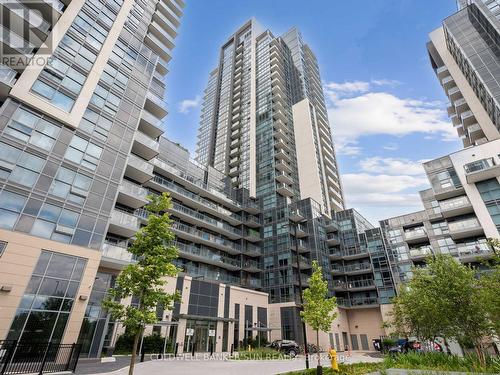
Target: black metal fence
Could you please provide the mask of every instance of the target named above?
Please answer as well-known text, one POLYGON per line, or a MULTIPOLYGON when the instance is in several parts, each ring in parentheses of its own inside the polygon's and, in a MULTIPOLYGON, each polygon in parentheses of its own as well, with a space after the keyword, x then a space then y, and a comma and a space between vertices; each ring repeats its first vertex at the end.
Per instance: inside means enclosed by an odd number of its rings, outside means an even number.
POLYGON ((76 367, 80 353, 81 345, 77 344, 36 343, 19 342, 15 340, 0 340, 0 375, 9 374, 19 374, 36 373, 40 374, 64 371, 74 371, 76 367))

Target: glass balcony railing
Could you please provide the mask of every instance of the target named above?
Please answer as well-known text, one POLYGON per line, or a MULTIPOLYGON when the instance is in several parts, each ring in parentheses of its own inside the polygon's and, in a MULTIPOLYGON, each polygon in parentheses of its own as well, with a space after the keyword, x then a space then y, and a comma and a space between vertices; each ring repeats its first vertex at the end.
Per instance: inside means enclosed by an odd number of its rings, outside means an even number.
POLYGON ((200 278, 210 280, 214 280, 229 284, 240 285, 241 283, 239 277, 234 276, 216 271, 212 271, 201 267, 197 267, 189 265, 181 265, 180 268, 187 274, 191 276, 196 278, 200 278))
POLYGON ((447 211, 461 208, 470 206, 471 205, 470 201, 467 196, 463 196, 459 197, 446 200, 440 201, 439 204, 442 211, 447 211))
POLYGON ((347 281, 338 280, 334 281, 334 288, 345 289, 354 289, 359 288, 374 287, 375 285, 374 281, 372 280, 359 280, 347 281))
POLYGON ((204 198, 183 188, 176 184, 160 176, 156 175, 153 177, 153 181, 164 186, 169 190, 173 191, 201 204, 223 215, 231 217, 233 219, 241 222, 242 218, 241 215, 228 210, 219 205, 204 198))
POLYGON ((468 174, 477 172, 489 169, 495 166, 495 162, 493 158, 486 158, 473 162, 469 163, 465 165, 464 166, 465 172, 468 174))
POLYGON ((120 246, 120 244, 111 242, 105 241, 102 246, 102 256, 105 257, 114 259, 119 260, 125 262, 132 262, 134 259, 134 255, 129 252, 125 246, 120 246))
POLYGON ((195 228, 175 221, 172 225, 172 229, 186 233, 197 237, 202 240, 211 242, 215 245, 219 245, 230 249, 234 251, 241 252, 241 246, 233 242, 222 237, 218 236, 212 234, 195 228))
POLYGON ((408 230, 405 230, 404 234, 405 234, 406 239, 412 239, 426 237, 427 235, 425 229, 422 227, 420 228, 408 230))
POLYGON ((223 254, 218 253, 215 251, 210 249, 203 246, 199 247, 182 243, 176 242, 172 245, 176 246, 181 254, 184 253, 194 255, 205 259, 230 265, 234 267, 240 267, 241 265, 240 260, 223 254))
POLYGON ((450 232, 456 232, 465 231, 473 229, 480 228, 481 226, 477 218, 469 218, 471 219, 460 220, 458 221, 448 222, 448 225, 450 232))
POLYGON ((237 236, 241 236, 242 234, 241 230, 233 227, 227 224, 212 218, 204 214, 174 202, 172 205, 172 210, 192 217, 203 222, 213 226, 219 229, 225 230, 225 231, 237 236))
POLYGON ((433 253, 431 246, 430 245, 428 246, 424 246, 417 248, 410 248, 409 251, 410 257, 426 257, 432 255, 433 253))

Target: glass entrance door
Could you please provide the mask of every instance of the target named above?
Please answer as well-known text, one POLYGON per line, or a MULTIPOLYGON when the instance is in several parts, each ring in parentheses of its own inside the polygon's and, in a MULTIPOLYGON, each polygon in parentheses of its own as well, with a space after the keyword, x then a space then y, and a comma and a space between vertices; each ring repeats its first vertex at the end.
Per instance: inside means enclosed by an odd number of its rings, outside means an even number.
POLYGON ((215 335, 210 336, 210 330, 212 333, 216 332, 216 322, 208 321, 200 321, 188 320, 186 326, 185 338, 184 343, 184 351, 188 352, 192 351, 194 345, 195 352, 209 352, 211 348, 211 344, 215 350, 215 335))

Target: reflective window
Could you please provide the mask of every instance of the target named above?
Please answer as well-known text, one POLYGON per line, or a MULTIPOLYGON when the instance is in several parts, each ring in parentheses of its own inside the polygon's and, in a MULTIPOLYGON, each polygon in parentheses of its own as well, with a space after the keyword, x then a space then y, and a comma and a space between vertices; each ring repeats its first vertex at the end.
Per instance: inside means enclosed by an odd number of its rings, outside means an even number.
POLYGON ((86 259, 43 250, 40 256, 16 313, 6 339, 33 342, 49 342, 58 343, 62 340, 64 332, 80 283, 86 264, 86 259))

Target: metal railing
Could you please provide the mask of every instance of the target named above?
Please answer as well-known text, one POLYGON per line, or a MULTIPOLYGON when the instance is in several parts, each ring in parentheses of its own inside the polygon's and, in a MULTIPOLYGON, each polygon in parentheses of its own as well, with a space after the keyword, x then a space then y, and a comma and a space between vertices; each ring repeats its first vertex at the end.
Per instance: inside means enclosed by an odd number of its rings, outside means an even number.
POLYGON ((36 373, 38 374, 68 371, 74 372, 78 362, 81 348, 81 344, 62 344, 47 342, 38 343, 34 342, 26 342, 14 340, 0 340, 0 374, 23 374, 36 373))
POLYGON ((484 170, 491 168, 495 166, 495 162, 493 158, 487 158, 479 160, 464 165, 465 172, 468 174, 484 170))

